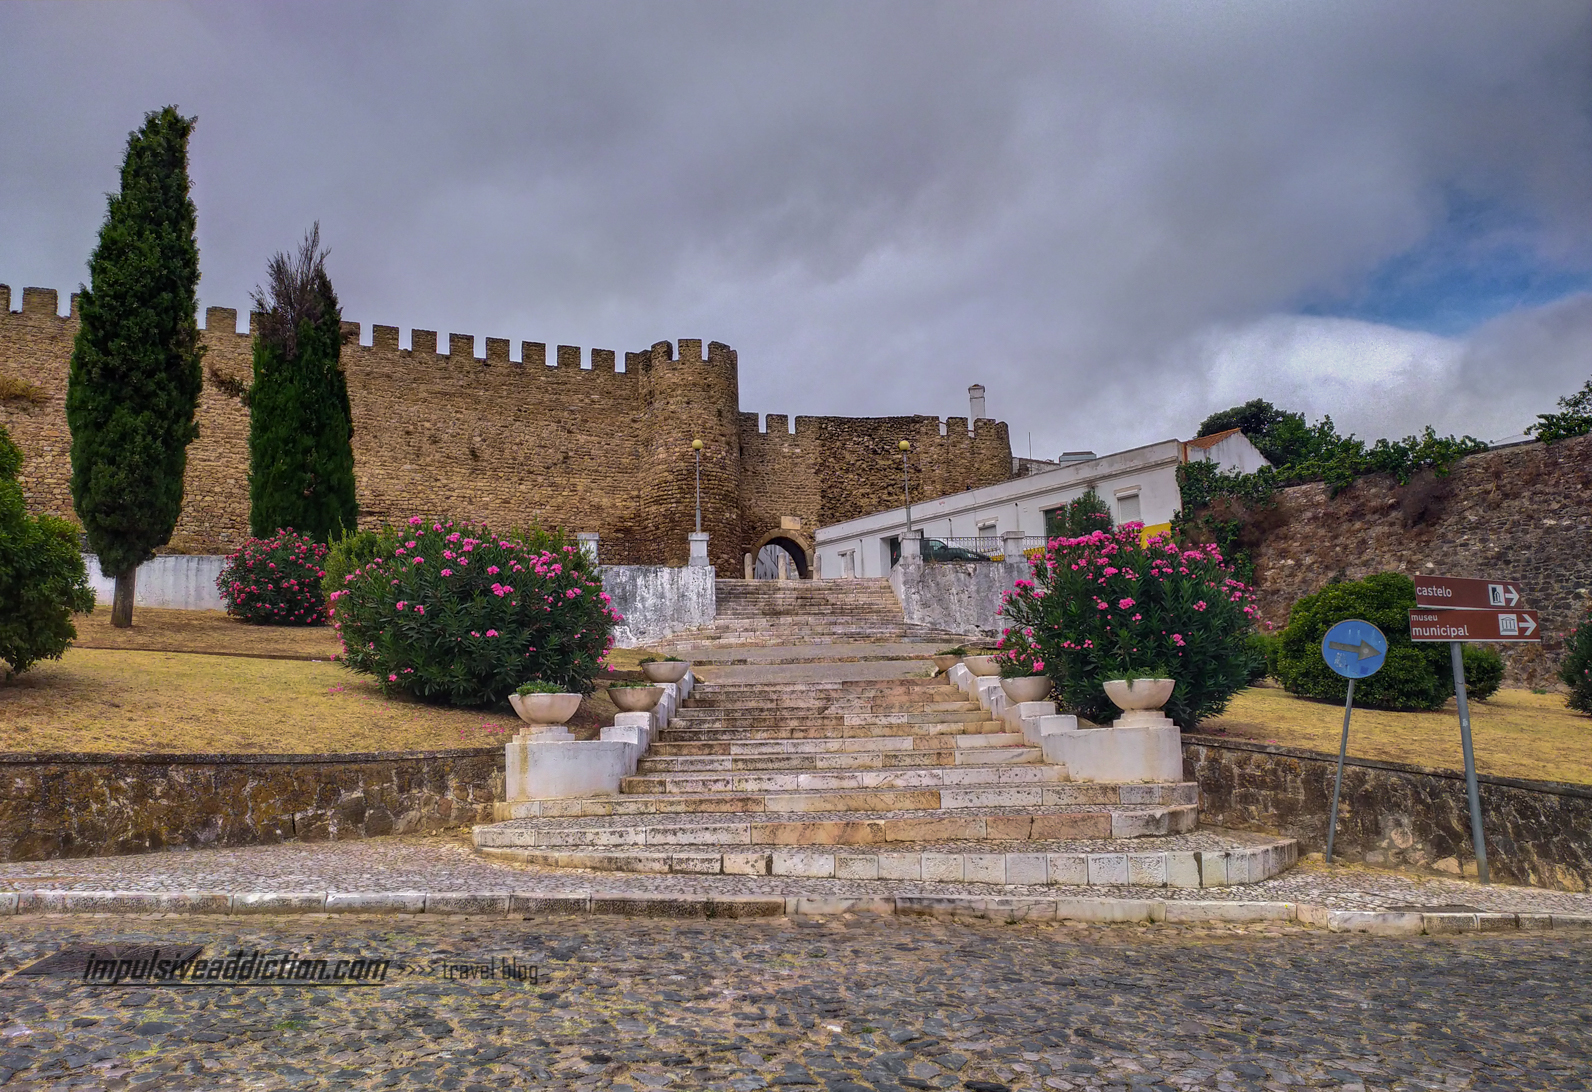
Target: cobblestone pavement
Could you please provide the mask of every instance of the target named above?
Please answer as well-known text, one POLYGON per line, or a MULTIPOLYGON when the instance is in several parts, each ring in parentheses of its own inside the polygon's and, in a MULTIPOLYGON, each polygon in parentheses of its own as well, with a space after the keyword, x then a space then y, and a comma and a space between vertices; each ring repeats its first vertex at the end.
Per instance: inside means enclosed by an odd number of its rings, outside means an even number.
POLYGON ((169 852, 118 857, 0 863, 0 890, 155 891, 521 892, 575 894, 596 890, 615 894, 841 896, 946 894, 1257 901, 1312 903, 1334 909, 1363 910, 1405 905, 1467 905, 1481 910, 1514 913, 1592 914, 1592 895, 1423 877, 1353 866, 1329 867, 1308 860, 1265 883, 1196 889, 1132 887, 1034 887, 898 881, 860 881, 712 875, 662 875, 542 868, 485 860, 472 852, 465 834, 402 836, 353 841, 169 852))
POLYGON ((9 1089, 512 1089, 893 1092, 898 1089, 1045 1090, 1279 1089, 1296 1086, 1361 1090, 1583 1089, 1592 1082, 1592 945, 1563 937, 1517 935, 1397 939, 1340 936, 1283 925, 1213 927, 1024 925, 847 917, 824 919, 678 922, 627 918, 550 918, 528 921, 292 918, 237 927, 235 918, 13 919, 0 936, 0 1083, 9 1089), (379 957, 395 961, 385 983, 358 987, 85 985, 77 972, 14 974, 67 947, 110 944, 203 945, 205 958, 255 950, 319 958, 379 957), (434 960, 461 961, 511 957, 538 970, 536 982, 448 978, 432 972, 434 960))

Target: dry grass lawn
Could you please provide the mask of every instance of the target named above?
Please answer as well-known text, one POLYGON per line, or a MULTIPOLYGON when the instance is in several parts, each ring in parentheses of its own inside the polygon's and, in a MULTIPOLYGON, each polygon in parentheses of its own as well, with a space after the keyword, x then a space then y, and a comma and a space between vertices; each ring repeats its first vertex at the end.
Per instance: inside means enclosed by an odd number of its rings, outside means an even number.
MULTIPOLYGON (((522 725, 512 710, 461 710, 384 697, 368 677, 356 675, 335 663, 182 653, 73 648, 59 661, 45 661, 0 689, 0 751, 324 753, 421 750, 501 744, 522 725)), ((595 738, 599 725, 610 723, 616 711, 601 690, 585 701, 570 725, 581 738, 595 738)), ((628 649, 618 660, 631 666, 644 653, 628 649)))
MULTIPOLYGON (((1486 702, 1471 701, 1472 732, 1477 768, 1482 773, 1526 779, 1592 784, 1592 718, 1568 710, 1563 694, 1504 688, 1486 702)), ((1207 720, 1200 728, 1240 738, 1337 753, 1342 729, 1343 706, 1297 698, 1276 687, 1260 687, 1239 692, 1223 717, 1207 720)), ((1451 699, 1443 711, 1428 713, 1399 713, 1356 709, 1352 717, 1348 753, 1353 756, 1439 768, 1463 769, 1456 705, 1451 699)))
POLYGON ((135 607, 132 626, 126 630, 111 627, 109 604, 102 604, 92 613, 73 616, 78 635, 74 645, 78 648, 187 652, 325 661, 341 649, 341 642, 331 626, 291 627, 250 625, 231 618, 223 612, 135 607))

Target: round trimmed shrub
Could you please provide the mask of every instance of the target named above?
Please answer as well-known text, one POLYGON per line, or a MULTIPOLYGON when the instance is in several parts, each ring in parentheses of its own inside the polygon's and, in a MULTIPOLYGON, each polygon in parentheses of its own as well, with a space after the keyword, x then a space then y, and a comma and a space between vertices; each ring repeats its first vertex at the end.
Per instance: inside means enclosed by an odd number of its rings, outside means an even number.
POLYGON ((589 694, 611 641, 610 625, 620 621, 588 557, 561 533, 540 531, 501 536, 480 525, 426 520, 414 516, 390 549, 345 576, 344 586, 331 594, 331 615, 344 643, 342 658, 351 669, 374 676, 384 691, 405 693, 423 701, 482 707, 501 703, 523 683, 534 680, 555 684, 562 691, 589 694))
POLYGON ((1000 646, 1014 657, 1038 659, 1055 684, 1058 696, 1066 709, 1099 722, 1118 714, 1103 690, 1105 680, 1128 677, 1170 677, 1177 683, 1164 711, 1178 724, 1190 728, 1223 710, 1233 694, 1247 686, 1255 659, 1246 641, 1252 631, 1253 592, 1234 576, 1213 545, 1182 549, 1167 536, 1157 535, 1141 544, 1142 524, 1130 523, 1111 531, 1097 531, 1079 538, 1055 538, 1032 564, 1032 580, 1022 580, 1006 598, 1002 613, 1013 624, 1004 632, 1000 646))
POLYGON ((247 623, 269 625, 320 625, 326 621, 326 598, 322 588, 327 547, 290 528, 279 530, 273 537, 248 540, 228 558, 216 582, 228 614, 247 623))
MULTIPOLYGON (((1356 683, 1355 703, 1366 707, 1399 711, 1438 710, 1454 693, 1451 653, 1447 642, 1413 643, 1409 637, 1408 613, 1416 604, 1413 580, 1403 574, 1390 572, 1329 585, 1293 604, 1278 654, 1278 677, 1286 689, 1299 696, 1343 703, 1348 681, 1331 670, 1321 656, 1321 641, 1333 624, 1356 617, 1377 626, 1388 640, 1388 652, 1381 671, 1356 683)), ((1495 693, 1502 681, 1503 661, 1494 650, 1469 647, 1464 654, 1468 695, 1481 701, 1495 693)))
POLYGON ((0 681, 28 670, 40 659, 58 659, 77 635, 70 615, 94 610, 95 598, 78 544, 78 530, 66 521, 48 516, 29 517, 17 478, 23 461, 20 450, 11 442, 7 430, 0 424, 0 681))
POLYGON ((1592 715, 1592 613, 1567 637, 1565 656, 1558 676, 1569 689, 1568 708, 1592 715))
MULTIPOLYGON (((1465 644, 1462 649, 1463 665, 1468 700, 1485 701, 1493 696, 1501 686, 1505 669, 1504 661, 1499 652, 1492 648, 1473 644, 1465 644)), ((1449 678, 1452 689, 1452 665, 1450 656, 1445 674, 1449 678)))

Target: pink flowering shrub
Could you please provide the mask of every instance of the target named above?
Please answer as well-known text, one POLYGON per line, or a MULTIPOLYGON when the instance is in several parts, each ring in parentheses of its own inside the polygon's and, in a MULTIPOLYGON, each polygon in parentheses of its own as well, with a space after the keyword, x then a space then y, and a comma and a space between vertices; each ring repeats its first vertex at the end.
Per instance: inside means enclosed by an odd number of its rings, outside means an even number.
POLYGON ((1215 546, 1181 547, 1162 534, 1141 545, 1142 524, 1130 523, 1111 531, 1097 531, 1080 538, 1054 538, 1032 564, 1032 580, 1023 580, 1007 595, 1003 613, 1010 624, 998 645, 1001 665, 1039 662, 1055 682, 1058 696, 1068 710, 1101 723, 1118 715, 1102 688, 1105 680, 1127 677, 1170 677, 1177 682, 1165 713, 1188 729, 1223 710, 1232 695, 1248 684, 1252 655, 1246 646, 1255 612, 1253 591, 1234 577, 1215 546))
POLYGON ((326 621, 326 600, 321 584, 327 547, 291 529, 279 530, 271 538, 249 539, 228 558, 217 579, 217 587, 228 614, 247 623, 273 625, 320 625, 326 621))
POLYGON ((621 621, 588 558, 561 533, 539 531, 500 536, 480 525, 413 518, 386 541, 382 550, 344 575, 344 586, 331 593, 330 615, 344 642, 343 661, 353 670, 374 676, 385 691, 407 693, 421 700, 464 706, 495 706, 528 679, 553 683, 571 692, 589 693, 611 643, 611 624, 621 621))

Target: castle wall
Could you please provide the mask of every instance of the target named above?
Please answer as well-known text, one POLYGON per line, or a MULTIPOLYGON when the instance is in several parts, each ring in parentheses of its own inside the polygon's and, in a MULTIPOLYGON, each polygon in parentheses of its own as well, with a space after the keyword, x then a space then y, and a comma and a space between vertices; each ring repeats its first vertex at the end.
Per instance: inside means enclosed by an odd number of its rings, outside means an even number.
MULTIPOLYGON (((900 439, 910 439, 914 498, 926 499, 1009 478, 1011 463, 1006 425, 981 419, 970 434, 965 419, 800 417, 790 434, 786 416, 770 414, 768 431, 759 430, 756 415, 740 413, 737 354, 727 345, 685 339, 626 354, 620 371, 613 351, 523 342, 516 362, 507 339, 487 338, 485 358, 474 356, 474 336, 414 329, 406 350, 396 326, 375 325, 363 345, 359 323, 344 323, 351 335, 342 352, 353 414, 355 467, 362 526, 396 522, 415 514, 477 520, 501 528, 538 524, 599 533, 605 563, 683 565, 694 520, 696 480, 691 440, 702 439, 703 529, 710 533, 710 558, 722 574, 740 575, 743 555, 794 515, 806 529, 895 505, 900 497, 900 439)), ((206 379, 198 412, 200 436, 189 448, 183 510, 166 553, 227 553, 248 537, 248 411, 227 385, 252 381, 251 336, 237 331, 237 311, 210 307, 201 333, 206 379)), ((70 439, 64 412, 67 372, 78 315, 59 316, 55 291, 24 288, 21 312, 10 311, 11 289, 0 284, 0 372, 41 388, 44 402, 0 402, 0 419, 25 454, 22 482, 30 509, 75 521, 70 494, 70 439)))
POLYGON ((1592 597, 1592 435, 1549 444, 1531 443, 1477 454, 1459 461, 1448 476, 1400 487, 1389 475, 1364 476, 1333 498, 1320 483, 1284 489, 1254 552, 1261 622, 1283 627, 1293 601, 1319 589, 1336 576, 1354 580, 1382 571, 1519 581, 1525 607, 1540 610, 1543 644, 1493 645, 1505 656, 1507 685, 1551 685, 1569 630, 1586 616, 1592 597))

